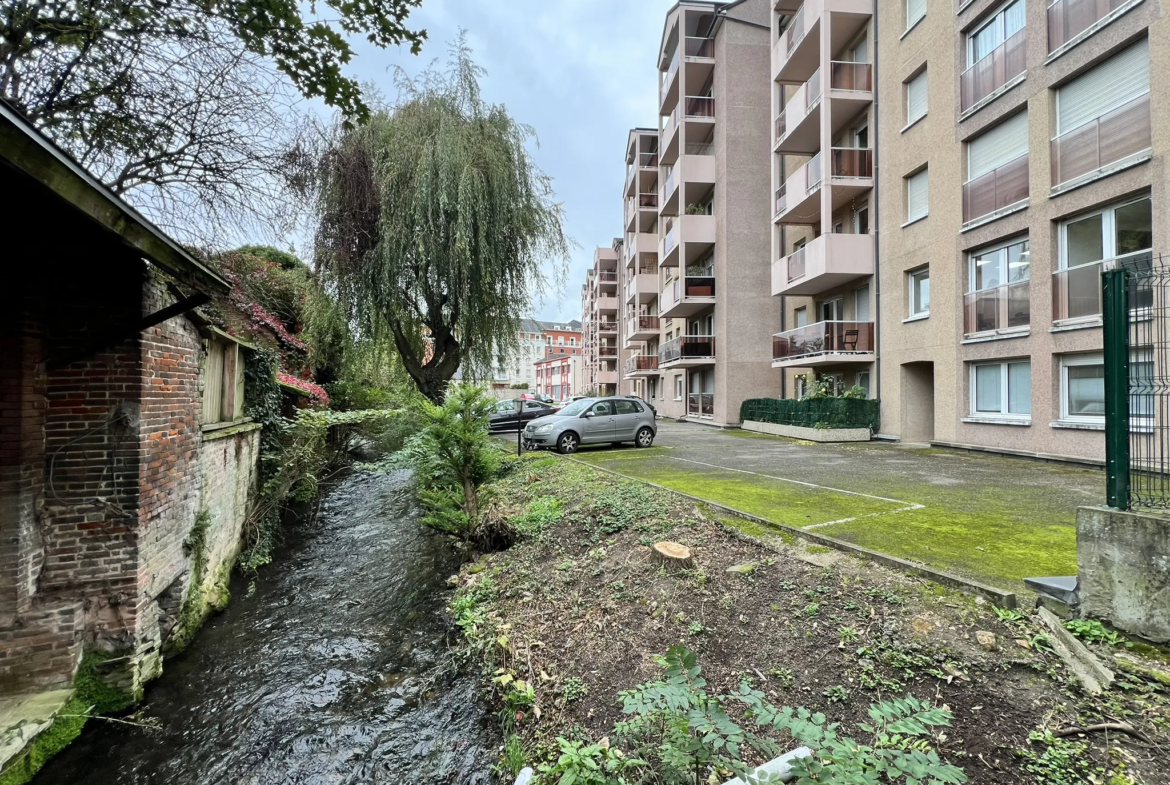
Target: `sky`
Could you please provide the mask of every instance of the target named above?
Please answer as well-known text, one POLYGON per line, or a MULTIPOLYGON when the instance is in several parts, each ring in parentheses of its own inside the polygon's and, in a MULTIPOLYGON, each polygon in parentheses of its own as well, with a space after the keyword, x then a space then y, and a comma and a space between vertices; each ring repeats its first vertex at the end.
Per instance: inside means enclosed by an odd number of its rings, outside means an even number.
POLYGON ((383 50, 355 40, 356 55, 347 73, 379 86, 387 98, 394 99, 393 65, 415 74, 436 60, 445 61, 449 43, 465 28, 475 62, 488 72, 480 82, 485 100, 504 105, 515 120, 534 127, 539 143, 530 149, 537 165, 552 178, 557 200, 563 203, 566 214, 566 234, 576 241, 564 283, 535 307, 535 318, 554 320, 580 319, 580 290, 597 246, 609 246, 622 232, 624 157, 629 129, 641 126, 657 127, 656 103, 657 83, 656 57, 665 16, 676 0, 425 0, 409 17, 409 27, 426 29, 428 37, 419 56, 411 55, 406 47, 383 50))

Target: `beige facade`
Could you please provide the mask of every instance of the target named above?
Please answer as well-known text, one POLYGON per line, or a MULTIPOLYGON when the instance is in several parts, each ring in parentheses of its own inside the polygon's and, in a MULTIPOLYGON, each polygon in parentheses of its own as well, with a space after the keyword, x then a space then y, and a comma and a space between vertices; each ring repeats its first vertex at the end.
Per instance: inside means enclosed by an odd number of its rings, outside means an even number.
POLYGON ((875 132, 873 0, 777 0, 772 17, 771 73, 773 108, 772 139, 772 219, 771 292, 783 305, 783 323, 771 342, 772 365, 784 373, 781 396, 800 397, 814 377, 838 394, 858 385, 871 395, 875 386, 877 289, 876 280, 875 132))
POLYGON ((619 377, 620 339, 619 317, 621 310, 619 295, 619 259, 622 253, 622 241, 618 238, 610 248, 599 247, 595 250, 593 267, 588 271, 585 285, 582 289, 582 327, 584 344, 583 363, 583 389, 586 394, 612 395, 618 392, 619 377))
MULTIPOLYGON (((880 152, 879 275, 877 310, 883 431, 907 441, 926 441, 1100 460, 1104 456, 1099 272, 1116 265, 1141 266, 1167 246, 1166 148, 1167 92, 1150 91, 1151 77, 1170 61, 1170 31, 1159 4, 1152 0, 1121 2, 969 0, 961 6, 933 1, 881 3, 877 52, 880 117, 875 142, 880 152), (929 285, 926 307, 921 303, 923 272, 929 285), (927 186, 924 212, 920 189, 927 186)), ((1139 348, 1133 358, 1136 369, 1147 363, 1139 348)))
POLYGON ((624 216, 624 236, 622 260, 622 392, 639 396, 656 404, 662 394, 659 354, 662 327, 659 314, 659 299, 662 289, 659 267, 659 200, 658 129, 638 128, 630 131, 626 154, 626 175, 623 188, 624 216))

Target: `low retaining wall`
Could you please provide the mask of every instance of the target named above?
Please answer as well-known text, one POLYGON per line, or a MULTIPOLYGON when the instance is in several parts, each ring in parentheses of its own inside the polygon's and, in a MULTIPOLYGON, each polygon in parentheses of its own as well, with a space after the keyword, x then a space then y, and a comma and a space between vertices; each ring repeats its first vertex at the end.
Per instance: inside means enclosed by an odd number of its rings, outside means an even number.
POLYGON ((1158 643, 1170 642, 1170 517, 1120 511, 1101 507, 1081 507, 1077 513, 1077 551, 1079 590, 1082 611, 1085 615, 1104 620, 1118 628, 1158 643))
POLYGON ((744 421, 741 426, 744 430, 817 442, 859 442, 870 441, 871 435, 868 428, 835 428, 821 429, 781 424, 750 421, 744 421))

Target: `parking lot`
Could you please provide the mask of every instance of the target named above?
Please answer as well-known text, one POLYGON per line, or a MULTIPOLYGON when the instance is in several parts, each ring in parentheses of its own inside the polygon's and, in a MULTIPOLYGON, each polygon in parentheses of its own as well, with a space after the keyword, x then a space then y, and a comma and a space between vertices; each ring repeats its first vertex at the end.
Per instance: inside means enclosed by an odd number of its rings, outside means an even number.
POLYGON ((588 463, 716 502, 786 525, 810 529, 889 554, 918 561, 1008 589, 1021 590, 1023 577, 1076 573, 1075 512, 1077 506, 1103 504, 1104 480, 1101 470, 984 454, 877 443, 821 444, 659 420, 658 438, 652 448, 583 446, 576 457, 588 463))

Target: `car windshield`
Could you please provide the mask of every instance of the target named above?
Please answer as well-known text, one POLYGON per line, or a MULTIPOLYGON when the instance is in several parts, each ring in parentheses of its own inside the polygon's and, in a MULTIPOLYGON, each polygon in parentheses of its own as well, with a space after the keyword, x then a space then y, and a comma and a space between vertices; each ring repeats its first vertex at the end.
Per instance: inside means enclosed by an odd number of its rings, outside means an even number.
POLYGON ((581 399, 559 410, 558 414, 565 416, 576 416, 581 414, 593 403, 592 399, 581 399))

